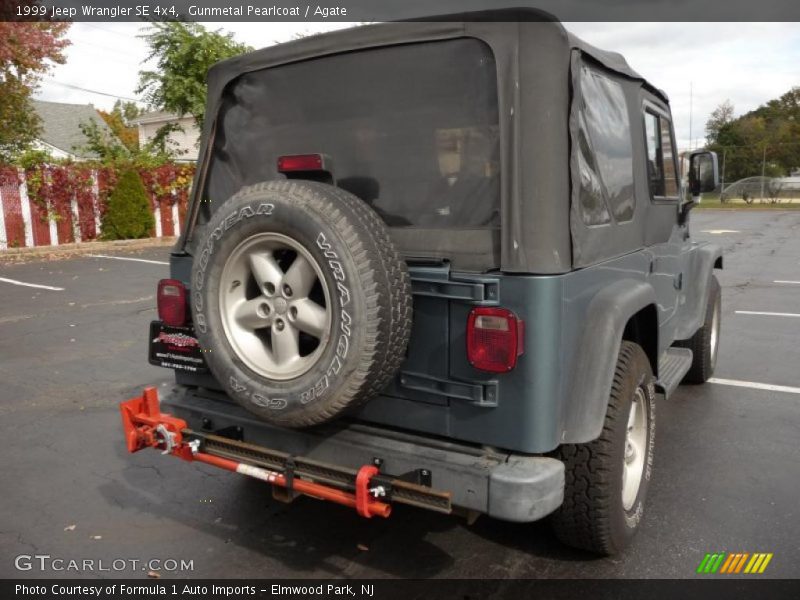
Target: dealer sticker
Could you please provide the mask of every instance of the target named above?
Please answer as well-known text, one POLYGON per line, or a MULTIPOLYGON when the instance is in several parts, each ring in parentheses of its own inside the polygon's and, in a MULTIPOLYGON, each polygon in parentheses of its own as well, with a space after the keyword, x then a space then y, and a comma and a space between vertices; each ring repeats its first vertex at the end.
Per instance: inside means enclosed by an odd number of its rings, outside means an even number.
POLYGON ((152 321, 150 327, 149 352, 149 362, 157 366, 199 373, 204 373, 208 371, 203 354, 203 350, 191 327, 174 327, 165 325, 159 321, 152 321))

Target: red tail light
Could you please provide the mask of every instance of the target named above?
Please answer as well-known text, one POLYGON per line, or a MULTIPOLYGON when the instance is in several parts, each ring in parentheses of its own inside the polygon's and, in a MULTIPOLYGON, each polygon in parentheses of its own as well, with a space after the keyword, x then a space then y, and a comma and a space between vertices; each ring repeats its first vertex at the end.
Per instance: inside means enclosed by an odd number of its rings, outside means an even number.
POLYGON ((157 299, 158 315, 160 320, 165 324, 171 326, 183 326, 186 322, 187 296, 186 289, 183 283, 177 280, 171 279, 161 279, 158 284, 157 299))
POLYGON ((517 359, 524 352, 524 322, 516 317, 514 313, 506 309, 498 308, 479 307, 472 309, 469 315, 467 329, 467 356, 470 363, 474 368, 485 371, 498 373, 511 371, 516 365, 517 359))
POLYGON ((277 163, 277 170, 281 173, 303 171, 326 171, 326 166, 323 154, 306 154, 304 155, 287 155, 279 157, 277 163))

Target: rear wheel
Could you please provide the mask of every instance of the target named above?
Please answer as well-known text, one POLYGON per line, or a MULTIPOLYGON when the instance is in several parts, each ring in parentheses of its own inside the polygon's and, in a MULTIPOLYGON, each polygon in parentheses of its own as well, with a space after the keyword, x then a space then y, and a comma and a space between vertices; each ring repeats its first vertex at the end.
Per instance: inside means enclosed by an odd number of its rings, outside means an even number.
POLYGON ((702 384, 712 377, 716 365, 720 335, 721 315, 721 288, 716 276, 712 275, 710 283, 704 323, 690 339, 676 342, 675 346, 691 349, 693 354, 692 364, 682 383, 697 384, 702 384))
POLYGON ((315 363, 331 341, 330 328, 332 318, 330 290, 319 263, 297 239, 278 233, 264 232, 247 238, 235 248, 223 266, 219 290, 220 315, 225 334, 235 353, 247 366, 264 378, 272 380, 288 380, 303 374, 315 363), (250 280, 260 282, 255 286, 255 293, 248 295, 247 285, 250 280))
POLYGON ((642 519, 652 468, 655 427, 655 394, 652 372, 648 358, 639 345, 623 340, 614 376, 606 418, 600 437, 590 443, 563 445, 557 455, 565 463, 565 487, 563 504, 552 516, 551 521, 559 539, 570 546, 606 555, 618 553, 628 545, 638 529, 642 519))

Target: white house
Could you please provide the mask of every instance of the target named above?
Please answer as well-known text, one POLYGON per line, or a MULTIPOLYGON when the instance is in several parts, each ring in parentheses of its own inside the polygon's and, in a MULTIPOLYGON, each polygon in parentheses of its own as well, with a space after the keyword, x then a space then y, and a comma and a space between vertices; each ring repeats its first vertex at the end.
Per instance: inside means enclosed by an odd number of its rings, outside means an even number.
POLYGON ((177 154, 176 160, 183 162, 195 162, 198 156, 200 132, 193 117, 186 115, 181 117, 165 111, 156 111, 143 114, 130 123, 138 126, 139 142, 141 147, 154 138, 159 130, 166 125, 174 123, 180 126, 181 130, 171 132, 167 139, 172 142, 171 147, 175 149, 177 154))

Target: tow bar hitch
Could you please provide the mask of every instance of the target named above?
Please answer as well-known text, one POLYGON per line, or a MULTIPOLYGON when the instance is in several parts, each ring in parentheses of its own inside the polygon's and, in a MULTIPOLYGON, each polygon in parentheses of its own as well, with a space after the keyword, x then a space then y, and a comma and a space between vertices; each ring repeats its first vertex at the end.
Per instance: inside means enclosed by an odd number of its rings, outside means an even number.
POLYGON ((285 488, 288 494, 297 493, 337 503, 355 509, 360 516, 367 518, 378 516, 386 518, 391 514, 392 507, 386 500, 409 504, 445 513, 451 513, 450 494, 382 474, 376 464, 369 464, 355 470, 288 455, 280 452, 209 434, 195 432, 189 429, 186 421, 160 412, 157 388, 147 387, 142 396, 122 402, 120 406, 127 449, 132 453, 147 448, 154 448, 187 461, 197 461, 262 480, 274 486, 285 488), (244 456, 247 462, 238 459, 238 455, 244 456))

